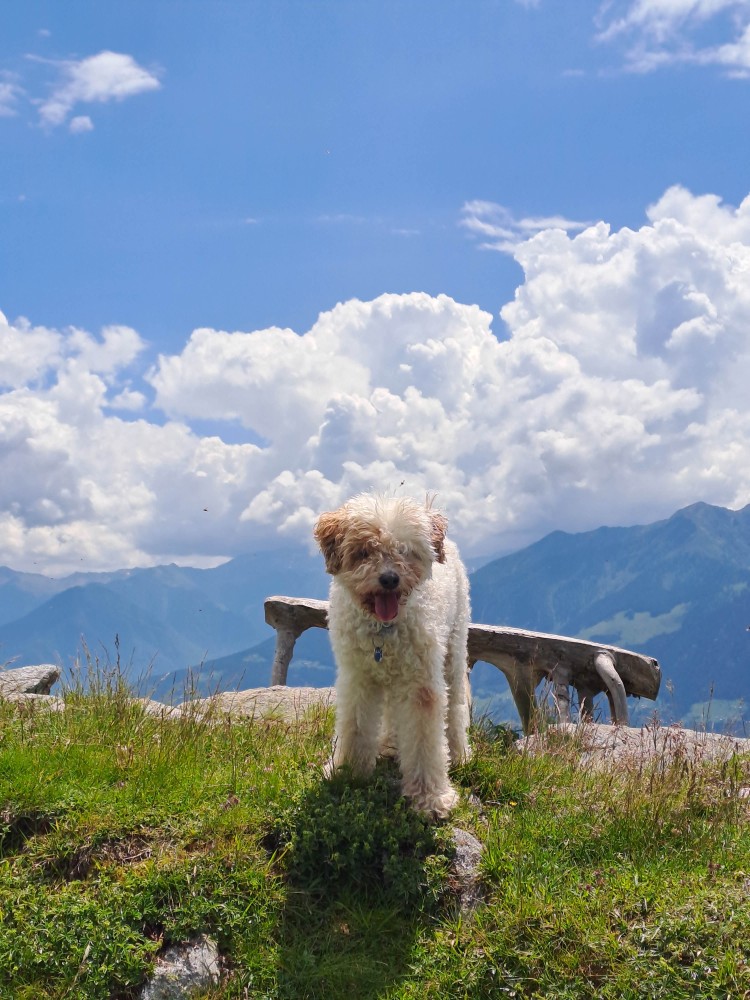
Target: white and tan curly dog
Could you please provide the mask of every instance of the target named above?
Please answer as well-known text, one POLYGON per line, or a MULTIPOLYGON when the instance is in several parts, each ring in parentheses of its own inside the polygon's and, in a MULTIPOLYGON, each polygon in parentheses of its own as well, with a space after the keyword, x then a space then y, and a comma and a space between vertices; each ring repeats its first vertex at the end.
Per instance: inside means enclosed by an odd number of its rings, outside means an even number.
POLYGON ((339 509, 319 516, 314 533, 325 558, 327 572, 332 575, 328 621, 337 670, 336 740, 330 770, 347 763, 357 775, 371 772, 380 749, 395 749, 401 768, 403 792, 418 811, 445 818, 459 798, 448 777, 449 763, 458 763, 470 754, 467 736, 470 702, 467 666, 467 634, 469 619, 468 581, 455 544, 446 538, 447 520, 429 505, 412 499, 363 494, 354 497, 339 509))

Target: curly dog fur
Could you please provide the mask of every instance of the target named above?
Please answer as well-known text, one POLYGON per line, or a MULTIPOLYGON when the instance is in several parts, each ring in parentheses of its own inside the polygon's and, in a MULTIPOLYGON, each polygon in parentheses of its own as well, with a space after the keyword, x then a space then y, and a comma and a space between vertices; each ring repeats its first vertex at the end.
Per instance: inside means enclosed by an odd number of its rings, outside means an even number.
POLYGON ((395 751, 400 764, 403 792, 418 811, 444 818, 457 803, 457 793, 449 781, 448 768, 470 756, 467 734, 470 706, 467 664, 467 635, 470 611, 467 576, 455 546, 446 536, 447 520, 429 505, 412 499, 360 494, 335 511, 322 514, 315 525, 315 536, 325 558, 327 572, 332 575, 328 621, 337 670, 336 740, 330 770, 345 764, 359 775, 371 772, 379 752, 395 751))

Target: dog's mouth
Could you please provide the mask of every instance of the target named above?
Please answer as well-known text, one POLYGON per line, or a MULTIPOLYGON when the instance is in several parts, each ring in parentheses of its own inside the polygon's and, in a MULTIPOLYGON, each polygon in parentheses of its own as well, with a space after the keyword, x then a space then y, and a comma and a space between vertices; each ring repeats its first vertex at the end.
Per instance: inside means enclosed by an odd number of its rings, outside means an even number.
POLYGON ((398 616, 400 604, 400 593, 397 591, 377 591, 367 597, 364 602, 365 608, 381 622, 391 622, 398 616))

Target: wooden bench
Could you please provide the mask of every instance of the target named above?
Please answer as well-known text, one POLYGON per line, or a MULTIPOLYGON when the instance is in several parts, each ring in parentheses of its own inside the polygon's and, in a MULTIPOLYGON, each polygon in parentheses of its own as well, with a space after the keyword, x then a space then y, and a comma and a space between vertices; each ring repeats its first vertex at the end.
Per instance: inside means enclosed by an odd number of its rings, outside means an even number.
MULTIPOLYGON (((525 732, 532 731, 538 709, 535 692, 542 680, 552 684, 554 702, 561 723, 570 721, 571 687, 577 691, 580 715, 591 718, 594 696, 601 692, 606 692, 613 724, 627 725, 629 720, 627 696, 656 699, 660 686, 661 671, 657 660, 635 652, 579 639, 491 625, 470 624, 468 641, 468 670, 479 660, 494 665, 503 672, 507 680, 525 732)), ((276 646, 270 684, 284 686, 297 637, 310 628, 327 628, 328 601, 274 596, 265 599, 265 621, 276 630, 276 646)))

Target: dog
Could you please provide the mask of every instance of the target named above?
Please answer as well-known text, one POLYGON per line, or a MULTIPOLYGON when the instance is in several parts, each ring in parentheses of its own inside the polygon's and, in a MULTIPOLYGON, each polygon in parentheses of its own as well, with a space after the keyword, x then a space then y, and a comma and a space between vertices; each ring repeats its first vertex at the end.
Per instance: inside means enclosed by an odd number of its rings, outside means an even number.
POLYGON ((392 747, 400 764, 403 792, 416 810, 434 818, 445 818, 459 801, 448 775, 449 768, 471 756, 467 733, 470 713, 470 693, 467 662, 467 637, 470 611, 468 579, 454 543, 446 537, 447 521, 428 501, 360 493, 335 511, 320 514, 313 530, 331 580, 328 623, 337 670, 336 734, 333 755, 326 773, 347 764, 357 776, 372 772, 379 752, 392 747))

